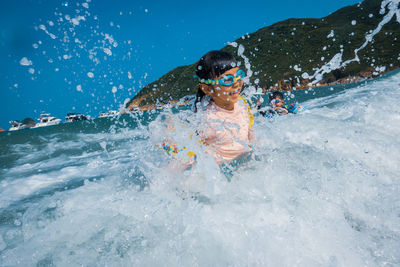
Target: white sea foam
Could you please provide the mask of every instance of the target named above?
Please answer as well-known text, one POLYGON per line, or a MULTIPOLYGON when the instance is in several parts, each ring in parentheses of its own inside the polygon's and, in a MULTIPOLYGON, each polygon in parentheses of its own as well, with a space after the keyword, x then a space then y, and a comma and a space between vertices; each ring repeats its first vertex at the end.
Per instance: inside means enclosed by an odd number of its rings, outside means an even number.
POLYGON ((13 153, 22 159, 5 173, 0 189, 0 203, 4 214, 10 209, 11 225, 0 227, 1 265, 24 266, 45 264, 64 265, 128 265, 153 266, 160 265, 181 266, 196 265, 363 266, 399 265, 400 261, 398 257, 400 232, 399 213, 399 159, 400 115, 397 111, 400 79, 399 74, 386 78, 333 95, 306 101, 308 111, 302 114, 284 116, 270 120, 257 116, 254 128, 257 138, 254 159, 236 168, 231 183, 227 181, 212 158, 202 152, 202 146, 188 136, 194 131, 197 115, 186 110, 175 116, 177 129, 173 136, 180 145, 184 145, 196 152, 198 163, 193 169, 182 174, 171 173, 166 167, 168 157, 154 145, 164 139, 166 133, 160 117, 147 127, 128 129, 113 127, 110 133, 78 134, 73 139, 65 140, 60 136, 44 138, 41 146, 30 144, 16 146, 13 153), (81 186, 67 188, 75 181, 81 181, 81 186), (11 212, 19 207, 24 207, 22 212, 11 212))
MULTIPOLYGON (((400 212, 399 153, 400 115, 397 111, 400 79, 398 75, 334 95, 305 102, 308 111, 301 114, 284 116, 269 120, 257 116, 254 128, 257 138, 253 160, 237 167, 230 182, 196 139, 188 137, 196 130, 197 115, 186 110, 175 116, 176 130, 172 137, 181 145, 197 153, 197 165, 184 173, 174 173, 168 169, 168 155, 154 145, 165 139, 166 131, 160 117, 147 127, 140 124, 134 130, 114 124, 106 133, 73 133, 45 136, 37 143, 33 141, 23 145, 13 145, 10 154, 17 159, 14 165, 0 171, 0 214, 5 218, 0 226, 0 266, 73 266, 77 265, 198 266, 220 265, 247 266, 367 266, 400 265, 400 224, 398 218, 400 212)), ((312 76, 319 79, 321 74, 343 64, 342 52, 337 54, 315 75, 303 74, 307 78, 312 76)), ((88 51, 97 65, 96 50, 106 51, 118 45, 110 35, 104 35, 103 44, 88 51)), ((251 70, 242 45, 232 43, 244 60, 249 75, 251 70)), ((297 64, 294 69, 302 71, 297 64)), ((389 4, 395 1, 383 1, 389 4)))

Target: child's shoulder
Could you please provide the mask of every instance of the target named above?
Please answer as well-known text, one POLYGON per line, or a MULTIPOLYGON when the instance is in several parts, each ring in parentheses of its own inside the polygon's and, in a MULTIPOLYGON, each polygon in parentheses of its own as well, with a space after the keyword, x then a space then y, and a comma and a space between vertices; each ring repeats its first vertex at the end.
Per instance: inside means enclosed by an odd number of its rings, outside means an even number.
POLYGON ((238 98, 237 105, 238 106, 241 108, 245 108, 243 109, 248 110, 246 109, 251 107, 250 106, 248 102, 244 97, 241 96, 238 98))
POLYGON ((242 108, 241 112, 245 113, 249 120, 251 127, 254 123, 254 116, 251 110, 251 106, 250 105, 247 101, 247 100, 242 97, 240 97, 238 102, 238 106, 241 110, 242 108))

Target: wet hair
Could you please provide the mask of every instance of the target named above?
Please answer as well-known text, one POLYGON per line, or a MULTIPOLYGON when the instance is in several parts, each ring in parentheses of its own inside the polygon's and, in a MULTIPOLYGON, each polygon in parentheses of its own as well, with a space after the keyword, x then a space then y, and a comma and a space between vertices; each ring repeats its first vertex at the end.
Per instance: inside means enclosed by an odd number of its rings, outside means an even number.
POLYGON ((280 92, 280 91, 277 91, 273 92, 273 93, 269 95, 269 99, 270 103, 273 99, 279 98, 278 97, 282 99, 283 100, 284 100, 284 96, 283 93, 280 92))
MULTIPOLYGON (((201 79, 214 79, 229 70, 237 66, 237 61, 234 56, 229 53, 217 50, 215 50, 207 53, 201 57, 197 64, 196 69, 196 75, 201 79)), ((196 104, 201 101, 206 94, 202 91, 200 87, 199 87, 197 92, 196 97, 193 108, 194 112, 197 112, 196 104)))

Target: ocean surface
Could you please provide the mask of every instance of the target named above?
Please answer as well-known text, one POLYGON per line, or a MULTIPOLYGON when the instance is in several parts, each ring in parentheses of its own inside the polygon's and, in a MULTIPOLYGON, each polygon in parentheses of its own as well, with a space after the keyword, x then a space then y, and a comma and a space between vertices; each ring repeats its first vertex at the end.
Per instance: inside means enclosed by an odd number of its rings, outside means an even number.
POLYGON ((394 71, 377 79, 350 84, 296 91, 286 96, 287 102, 299 102, 307 108, 306 112, 268 119, 256 115, 254 128, 257 139, 254 152, 250 159, 234 167, 230 179, 189 135, 196 130, 190 122, 196 119, 191 110, 166 110, 121 116, 115 119, 97 119, 42 128, 0 133, 0 266, 271 266, 400 266, 400 71, 394 71), (193 168, 182 173, 175 172, 169 167, 171 158, 156 146, 166 136, 163 119, 172 115, 179 127, 173 139, 196 152, 197 162, 193 168))

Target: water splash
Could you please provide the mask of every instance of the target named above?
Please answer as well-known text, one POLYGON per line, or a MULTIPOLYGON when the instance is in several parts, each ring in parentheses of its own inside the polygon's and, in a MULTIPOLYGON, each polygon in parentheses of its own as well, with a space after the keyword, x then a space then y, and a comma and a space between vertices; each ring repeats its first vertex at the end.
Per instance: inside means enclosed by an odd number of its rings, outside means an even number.
POLYGON ((400 225, 398 220, 400 195, 399 178, 399 153, 400 115, 397 111, 400 77, 398 73, 390 77, 383 77, 376 81, 367 81, 360 85, 337 85, 334 92, 324 88, 318 89, 319 97, 305 94, 304 90, 294 92, 299 98, 302 94, 309 111, 295 116, 290 115, 271 120, 256 116, 254 130, 257 136, 254 159, 237 167, 230 183, 216 164, 187 133, 193 132, 191 124, 196 115, 189 111, 179 111, 176 122, 183 121, 174 136, 179 143, 197 148, 198 162, 193 169, 181 174, 168 172, 167 156, 154 145, 166 135, 161 116, 150 118, 147 112, 140 118, 142 125, 127 116, 119 118, 119 124, 100 119, 92 124, 73 124, 44 129, 40 132, 22 132, 0 136, 0 150, 8 152, 0 155, 0 266, 71 265, 148 266, 169 265, 174 266, 245 265, 264 266, 268 265, 291 266, 396 266, 400 264, 399 251, 400 225))
POLYGON ((302 78, 312 80, 311 85, 316 84, 322 80, 324 75, 333 71, 333 70, 346 67, 349 64, 353 62, 361 62, 358 55, 359 51, 363 50, 367 45, 373 41, 373 37, 380 32, 384 25, 391 21, 393 17, 397 16, 396 17, 397 22, 400 23, 400 10, 399 3, 400 5, 400 0, 383 0, 381 3, 380 15, 384 15, 387 10, 386 14, 376 28, 370 33, 365 36, 365 42, 358 48, 354 50, 354 58, 347 60, 343 62, 342 59, 343 53, 343 49, 341 49, 341 52, 334 55, 332 59, 327 63, 315 71, 314 74, 310 75, 306 72, 302 74, 302 78))
POLYGON ((53 14, 46 19, 46 23, 42 22, 34 27, 43 39, 35 41, 32 45, 35 50, 35 56, 46 60, 33 60, 36 64, 34 69, 32 60, 24 56, 20 61, 21 66, 32 66, 28 70, 34 80, 43 75, 52 75, 51 71, 58 72, 57 76, 65 76, 58 81, 66 83, 68 89, 84 94, 89 101, 86 106, 90 106, 91 113, 101 107, 101 101, 108 102, 106 96, 114 97, 114 103, 107 103, 107 105, 114 105, 122 102, 122 96, 125 100, 126 95, 131 95, 135 89, 131 82, 132 74, 132 64, 124 64, 130 62, 134 50, 131 40, 116 40, 115 35, 120 28, 118 24, 111 22, 109 28, 100 23, 98 15, 92 13, 90 6, 91 0, 81 1, 73 4, 65 2, 55 9, 53 14), (113 91, 116 81, 123 85, 117 93, 113 91), (48 66, 36 66, 40 61, 48 64, 48 66), (124 79, 120 77, 126 77, 126 72, 130 78, 124 79))
POLYGON ((246 86, 245 91, 242 93, 247 96, 248 100, 251 100, 251 95, 252 95, 257 92, 258 78, 255 82, 255 85, 254 85, 250 83, 250 79, 253 75, 253 72, 251 68, 251 64, 249 58, 245 56, 244 52, 245 52, 245 46, 236 42, 228 42, 228 46, 229 45, 233 47, 238 48, 237 53, 237 55, 243 59, 245 68, 246 68, 246 76, 244 79, 244 83, 246 86))

